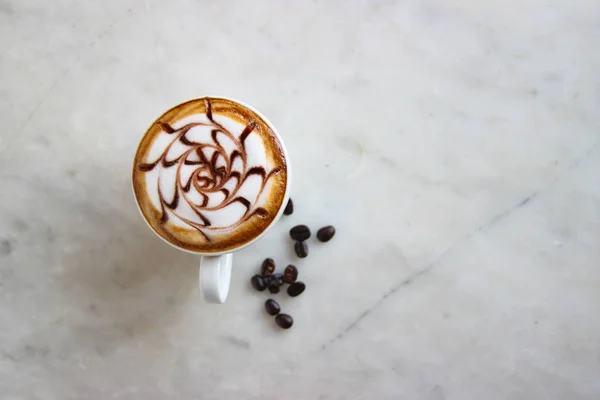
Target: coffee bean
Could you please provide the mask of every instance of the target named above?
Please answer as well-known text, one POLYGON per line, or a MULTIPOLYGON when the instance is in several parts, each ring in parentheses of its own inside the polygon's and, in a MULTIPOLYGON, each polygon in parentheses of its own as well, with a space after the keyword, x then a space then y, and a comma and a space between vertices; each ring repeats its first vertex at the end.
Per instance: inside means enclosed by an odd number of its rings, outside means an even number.
POLYGON ((290 198, 284 210, 284 215, 290 215, 293 213, 294 209, 293 202, 291 198, 290 198))
POLYGON ((291 238, 297 241, 303 241, 308 239, 311 235, 310 229, 305 225, 299 225, 294 227, 290 230, 290 234, 291 238))
POLYGON ((272 279, 268 284, 268 289, 270 293, 274 294, 279 293, 281 284, 280 284, 278 280, 276 280, 272 279))
POLYGON ((284 278, 284 274, 280 273, 276 273, 271 276, 271 280, 277 281, 277 282, 280 286, 284 284, 285 280, 284 278))
POLYGON ((293 323, 293 319, 290 315, 286 314, 279 314, 275 317, 275 321, 278 326, 284 329, 288 329, 292 327, 293 323))
POLYGON ((261 268, 261 275, 265 277, 272 275, 275 269, 275 264, 274 260, 270 258, 266 258, 263 262, 261 268))
POLYGON ((251 283, 254 288, 258 291, 262 291, 266 290, 267 284, 262 276, 258 275, 254 275, 251 279, 251 283))
POLYGON ((294 283, 297 279, 298 275, 298 271, 296 267, 293 265, 288 265, 285 270, 283 275, 284 277, 284 282, 290 284, 294 283))
POLYGON ((322 242, 327 242, 334 236, 335 232, 335 228, 332 226, 327 226, 318 230, 317 235, 316 235, 318 240, 322 242))
POLYGON ((303 282, 299 281, 290 285, 287 290, 288 295, 292 297, 296 297, 303 293, 306 287, 306 286, 303 282))
POLYGON ((265 309, 268 314, 273 316, 279 314, 280 310, 280 306, 279 305, 276 301, 272 299, 268 299, 265 303, 265 309))
POLYGON ((294 246, 295 252, 298 257, 303 258, 307 257, 308 253, 308 245, 303 241, 297 241, 294 246))

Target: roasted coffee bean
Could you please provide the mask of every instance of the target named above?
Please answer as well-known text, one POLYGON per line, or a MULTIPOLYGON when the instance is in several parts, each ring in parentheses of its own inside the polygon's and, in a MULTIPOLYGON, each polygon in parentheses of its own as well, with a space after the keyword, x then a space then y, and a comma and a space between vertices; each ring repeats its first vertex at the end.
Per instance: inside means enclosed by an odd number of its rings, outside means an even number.
POLYGON ((275 264, 274 260, 270 258, 266 258, 263 262, 261 268, 261 275, 265 277, 272 275, 276 267, 275 264))
POLYGON ((265 309, 268 314, 273 316, 279 314, 280 310, 280 306, 279 305, 276 301, 272 299, 268 299, 265 303, 265 309))
POLYGON ((284 281, 285 281, 284 276, 284 274, 280 273, 276 273, 271 276, 271 280, 275 280, 280 286, 283 285, 284 281))
POLYGON ((303 241, 308 239, 311 235, 310 229, 305 225, 299 225, 294 227, 290 230, 290 234, 291 238, 297 241, 303 241))
POLYGON ((251 279, 251 283, 254 288, 259 291, 263 291, 267 288, 267 284, 262 276, 258 275, 254 275, 251 279))
POLYGON ((294 209, 293 202, 291 198, 290 198, 284 210, 284 215, 290 215, 293 213, 294 209))
POLYGON ((318 240, 322 242, 327 242, 334 236, 335 232, 335 228, 332 226, 327 226, 318 230, 317 235, 316 235, 318 240))
POLYGON ((299 281, 290 285, 287 290, 288 295, 292 297, 296 297, 303 293, 306 287, 306 286, 303 282, 299 281))
POLYGON ((278 326, 284 329, 288 329, 292 327, 293 323, 293 319, 290 315, 286 314, 279 314, 275 317, 275 321, 278 326))
POLYGON ((308 253, 308 246, 306 242, 302 241, 297 241, 294 246, 295 252, 298 257, 303 258, 307 257, 308 253))
POLYGON ((298 271, 296 267, 293 265, 288 265, 285 270, 283 275, 284 277, 284 282, 290 284, 294 283, 297 279, 298 275, 298 271))
POLYGON ((274 294, 279 293, 281 284, 280 284, 278 280, 273 279, 272 278, 268 284, 268 289, 270 293, 274 294))

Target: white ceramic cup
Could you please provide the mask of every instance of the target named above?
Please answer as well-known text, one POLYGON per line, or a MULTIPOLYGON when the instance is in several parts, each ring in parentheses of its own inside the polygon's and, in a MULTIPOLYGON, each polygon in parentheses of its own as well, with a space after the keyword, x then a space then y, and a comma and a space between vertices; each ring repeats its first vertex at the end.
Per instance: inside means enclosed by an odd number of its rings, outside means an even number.
POLYGON ((262 113, 250 106, 238 100, 226 97, 218 96, 205 96, 212 98, 218 98, 228 100, 236 103, 254 112, 261 117, 272 130, 279 142, 287 165, 286 184, 286 189, 283 200, 275 218, 271 222, 262 232, 251 240, 233 249, 226 252, 210 253, 194 252, 177 246, 161 236, 156 232, 152 228, 142 212, 138 203, 136 202, 144 220, 155 234, 165 242, 178 250, 197 255, 201 255, 199 271, 199 285, 205 300, 210 303, 219 304, 224 303, 227 297, 229 291, 233 261, 233 253, 246 247, 251 245, 261 238, 280 218, 288 202, 289 198, 291 179, 291 171, 290 162, 287 150, 281 137, 273 125, 262 113))

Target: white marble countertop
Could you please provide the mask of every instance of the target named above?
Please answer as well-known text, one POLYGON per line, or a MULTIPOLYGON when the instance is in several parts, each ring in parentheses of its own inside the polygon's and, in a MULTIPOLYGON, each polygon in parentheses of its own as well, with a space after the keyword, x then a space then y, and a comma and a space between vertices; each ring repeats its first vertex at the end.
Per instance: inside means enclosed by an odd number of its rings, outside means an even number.
POLYGON ((593 0, 264 1, 118 0, 90 2, 69 0, 37 1, 0 0, 0 392, 2 399, 598 399, 600 395, 600 116, 600 2, 593 0), (203 304, 197 288, 197 257, 172 250, 149 231, 136 209, 130 187, 131 156, 148 123, 177 102, 207 94, 231 96, 253 104, 273 121, 289 148, 295 173, 292 192, 297 212, 281 221, 261 242, 236 254, 231 296, 224 306, 203 304), (296 318, 291 331, 279 331, 261 308, 266 295, 250 289, 249 278, 268 255, 281 265, 295 261, 308 290, 292 301, 281 296, 283 308, 296 318), (313 244, 308 259, 295 259, 286 231, 297 222, 317 227, 331 223, 339 229, 336 238, 326 245, 313 244))

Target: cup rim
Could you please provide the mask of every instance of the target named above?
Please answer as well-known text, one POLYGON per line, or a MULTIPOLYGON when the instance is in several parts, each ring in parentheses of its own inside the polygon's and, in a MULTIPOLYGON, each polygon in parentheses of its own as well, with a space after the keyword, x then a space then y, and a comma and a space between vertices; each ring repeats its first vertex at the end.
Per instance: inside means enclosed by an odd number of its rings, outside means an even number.
POLYGON ((189 99, 169 108, 160 115, 162 115, 182 105, 193 101, 197 101, 205 98, 220 99, 234 102, 256 113, 271 129, 278 140, 287 164, 286 183, 286 187, 282 203, 276 215, 266 228, 258 235, 249 241, 229 250, 217 252, 204 252, 189 250, 178 246, 172 243, 158 233, 152 226, 142 211, 136 196, 133 178, 135 170, 135 156, 138 151, 144 136, 152 126, 151 124, 139 141, 134 154, 134 161, 131 173, 131 186, 135 203, 138 210, 146 224, 155 235, 170 246, 178 250, 191 254, 203 256, 220 256, 226 254, 235 252, 251 245, 263 237, 280 218, 289 200, 291 176, 291 165, 288 152, 284 142, 280 134, 268 118, 255 108, 244 102, 231 97, 206 95, 199 97, 189 99))

